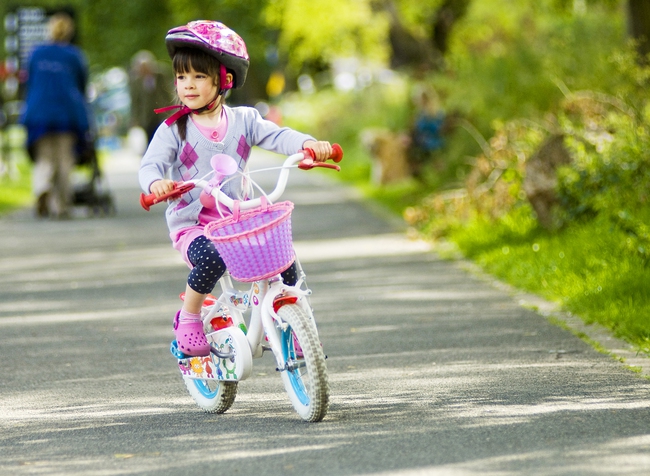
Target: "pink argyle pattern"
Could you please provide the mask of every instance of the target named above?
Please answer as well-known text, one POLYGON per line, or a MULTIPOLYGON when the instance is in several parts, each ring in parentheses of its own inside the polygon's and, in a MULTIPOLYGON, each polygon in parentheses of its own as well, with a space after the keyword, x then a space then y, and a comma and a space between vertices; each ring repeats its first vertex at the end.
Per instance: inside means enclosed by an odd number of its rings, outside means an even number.
POLYGON ((179 160, 181 164, 179 168, 183 181, 187 181, 197 176, 198 172, 198 168, 196 166, 196 162, 198 159, 198 155, 193 147, 188 143, 186 143, 180 155, 179 160))
POLYGON ((248 144, 244 135, 243 134, 240 138, 238 145, 237 152, 244 161, 248 161, 247 160, 250 154, 251 148, 252 147, 248 144))

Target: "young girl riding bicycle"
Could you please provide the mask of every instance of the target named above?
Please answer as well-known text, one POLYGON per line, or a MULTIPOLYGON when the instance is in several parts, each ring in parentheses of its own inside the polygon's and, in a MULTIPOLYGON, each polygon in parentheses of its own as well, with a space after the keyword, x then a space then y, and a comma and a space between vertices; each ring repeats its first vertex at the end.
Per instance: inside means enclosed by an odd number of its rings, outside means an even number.
MULTIPOLYGON (((194 21, 168 31, 165 42, 172 61, 177 95, 181 105, 163 109, 178 109, 157 130, 142 160, 138 178, 142 189, 159 197, 174 190, 174 182, 202 178, 213 170, 210 161, 215 154, 225 154, 236 159, 240 171, 246 170, 252 147, 256 146, 288 156, 304 149, 313 149, 317 161, 324 161, 333 153, 329 142, 319 141, 308 135, 275 124, 262 118, 256 109, 249 107, 229 107, 225 105, 225 94, 229 89, 241 87, 245 81, 249 65, 249 58, 245 43, 239 35, 218 21, 194 21)), ((195 356, 208 355, 210 350, 200 317, 201 305, 226 270, 226 266, 211 241, 203 235, 205 225, 221 217, 224 211, 205 206, 200 198, 200 190, 193 190, 183 195, 182 199, 170 202, 166 211, 166 218, 173 247, 179 251, 191 270, 188 277, 182 309, 174 316, 173 325, 178 347, 186 355, 195 356)), ((223 185, 222 191, 235 200, 245 200, 247 191, 243 181, 230 180, 223 185)), ((295 262, 281 274, 286 284, 293 285, 297 280, 295 262)))

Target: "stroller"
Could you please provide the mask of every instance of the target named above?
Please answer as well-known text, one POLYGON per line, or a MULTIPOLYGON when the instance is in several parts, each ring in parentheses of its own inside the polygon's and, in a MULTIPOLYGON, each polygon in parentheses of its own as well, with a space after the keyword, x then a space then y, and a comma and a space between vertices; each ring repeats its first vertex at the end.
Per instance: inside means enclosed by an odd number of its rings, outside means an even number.
POLYGON ((99 216, 110 216, 115 214, 116 210, 113 198, 104 181, 100 168, 93 138, 88 138, 80 149, 77 158, 77 165, 83 167, 89 168, 90 176, 88 182, 73 186, 73 206, 80 207, 87 207, 90 215, 99 216))

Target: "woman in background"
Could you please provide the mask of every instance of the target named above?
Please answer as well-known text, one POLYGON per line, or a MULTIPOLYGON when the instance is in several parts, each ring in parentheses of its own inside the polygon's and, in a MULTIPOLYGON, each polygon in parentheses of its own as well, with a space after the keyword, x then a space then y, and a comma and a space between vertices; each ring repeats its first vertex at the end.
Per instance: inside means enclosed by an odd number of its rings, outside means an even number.
POLYGON ((70 175, 74 166, 78 147, 82 147, 89 129, 88 108, 85 94, 88 77, 87 62, 81 50, 70 43, 74 33, 74 22, 67 13, 57 13, 50 18, 48 26, 50 42, 34 48, 29 61, 25 109, 21 119, 27 130, 27 145, 30 156, 35 162, 33 170, 33 192, 36 198, 36 213, 38 217, 69 218, 72 199, 70 175))

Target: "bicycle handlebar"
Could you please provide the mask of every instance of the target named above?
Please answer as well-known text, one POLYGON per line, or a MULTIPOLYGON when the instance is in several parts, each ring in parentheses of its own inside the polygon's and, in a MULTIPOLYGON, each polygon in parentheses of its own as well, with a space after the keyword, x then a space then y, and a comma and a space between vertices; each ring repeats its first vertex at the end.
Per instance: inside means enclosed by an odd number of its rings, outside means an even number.
MULTIPOLYGON (((338 165, 315 161, 315 152, 311 149, 306 149, 287 157, 283 163, 276 187, 271 193, 267 195, 267 200, 272 203, 276 201, 283 193, 286 187, 290 167, 299 162, 298 168, 306 170, 318 167, 328 168, 340 171, 340 167, 338 165)), ((184 182, 175 182, 173 190, 159 197, 152 193, 145 195, 143 192, 140 196, 140 204, 148 212, 151 206, 166 200, 177 198, 196 187, 204 188, 208 185, 208 181, 200 179, 184 182)), ((235 200, 225 195, 219 188, 214 188, 211 193, 216 200, 232 210, 234 205, 235 200)), ((343 151, 339 144, 332 144, 333 153, 327 160, 332 160, 336 163, 340 162, 343 157, 343 151)), ((261 198, 240 202, 240 210, 252 209, 261 205, 261 198)))
POLYGON ((175 182, 173 190, 158 197, 153 193, 146 195, 141 192, 140 199, 140 203, 143 209, 149 211, 151 206, 169 199, 176 198, 193 189, 196 184, 192 182, 183 182, 185 183, 175 182))

